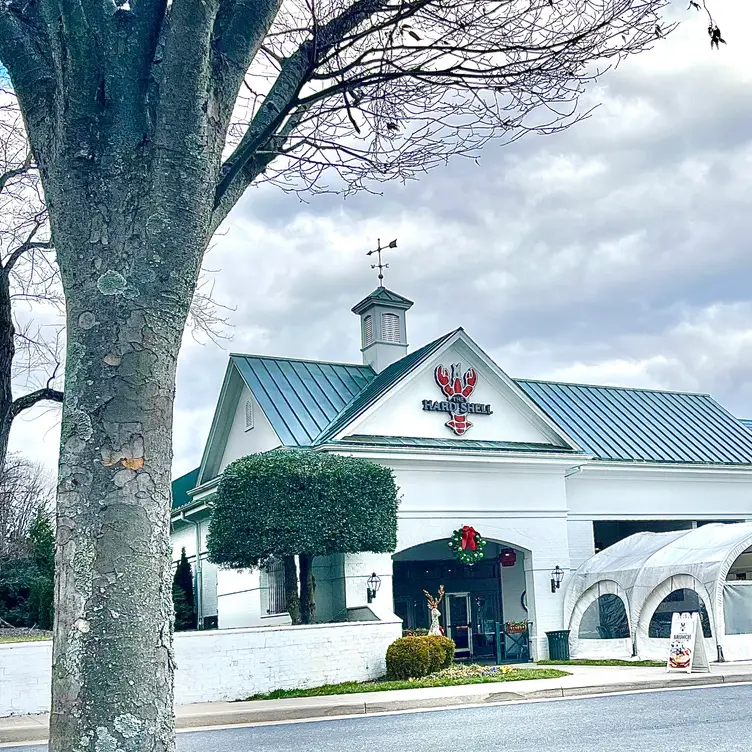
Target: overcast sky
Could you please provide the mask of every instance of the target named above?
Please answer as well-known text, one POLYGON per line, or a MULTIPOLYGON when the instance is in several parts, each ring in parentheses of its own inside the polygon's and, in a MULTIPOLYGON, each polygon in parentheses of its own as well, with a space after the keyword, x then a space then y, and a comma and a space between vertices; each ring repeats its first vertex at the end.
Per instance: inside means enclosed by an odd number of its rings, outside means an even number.
MULTIPOLYGON (((602 103, 589 120, 557 135, 528 138, 506 147, 487 145, 479 164, 459 159, 407 185, 386 185, 381 196, 315 197, 307 205, 271 186, 250 190, 228 220, 205 265, 215 272, 215 296, 231 307, 232 340, 219 347, 186 338, 179 364, 175 421, 175 476, 194 468, 200 460, 230 351, 359 362, 359 322, 349 309, 377 285, 365 254, 380 239, 398 238, 398 250, 391 252, 385 285, 416 302, 407 319, 411 349, 460 325, 511 376, 710 392, 735 415, 752 417, 752 240, 752 8, 743 0, 712 0, 727 46, 710 51, 704 15, 687 13, 677 0, 683 26, 652 51, 629 61, 591 87, 584 105, 602 103)), ((31 416, 13 426, 12 447, 53 466, 59 434, 55 411, 31 416)))

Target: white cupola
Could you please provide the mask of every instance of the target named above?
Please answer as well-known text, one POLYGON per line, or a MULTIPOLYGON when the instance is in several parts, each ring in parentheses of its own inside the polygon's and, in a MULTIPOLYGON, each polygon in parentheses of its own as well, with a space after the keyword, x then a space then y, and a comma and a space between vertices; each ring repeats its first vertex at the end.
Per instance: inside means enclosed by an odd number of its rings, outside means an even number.
POLYGON ((412 306, 413 302, 379 285, 378 288, 352 308, 353 313, 360 316, 361 324, 361 335, 363 362, 371 367, 378 373, 407 354, 406 313, 412 306))

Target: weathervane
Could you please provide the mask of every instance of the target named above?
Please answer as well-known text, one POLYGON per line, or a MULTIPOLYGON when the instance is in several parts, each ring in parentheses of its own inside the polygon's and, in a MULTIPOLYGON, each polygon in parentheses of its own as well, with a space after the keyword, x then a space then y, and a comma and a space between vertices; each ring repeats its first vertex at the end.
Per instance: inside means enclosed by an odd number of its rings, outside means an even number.
POLYGON ((370 265, 372 269, 379 268, 378 280, 379 278, 379 287, 383 287, 383 269, 389 268, 389 264, 382 263, 382 258, 381 253, 388 248, 397 248, 397 240, 395 239, 390 242, 387 246, 381 248, 380 239, 377 242, 377 248, 370 251, 365 255, 371 256, 374 252, 378 254, 378 263, 370 265))

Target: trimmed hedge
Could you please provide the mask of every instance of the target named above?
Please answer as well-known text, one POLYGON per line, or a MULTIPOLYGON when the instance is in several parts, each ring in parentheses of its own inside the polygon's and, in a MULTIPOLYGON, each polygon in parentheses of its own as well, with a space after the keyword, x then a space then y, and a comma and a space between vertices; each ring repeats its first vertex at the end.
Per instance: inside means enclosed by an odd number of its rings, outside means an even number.
POLYGON ((429 639, 441 655, 441 661, 438 670, 449 667, 453 661, 455 650, 455 644, 453 640, 444 636, 430 636, 425 639, 429 639))
POLYGON ((453 660, 455 648, 454 642, 446 637, 438 636, 408 636, 397 640, 389 646, 386 657, 387 673, 387 678, 391 680, 401 680, 426 676, 449 666, 453 660))

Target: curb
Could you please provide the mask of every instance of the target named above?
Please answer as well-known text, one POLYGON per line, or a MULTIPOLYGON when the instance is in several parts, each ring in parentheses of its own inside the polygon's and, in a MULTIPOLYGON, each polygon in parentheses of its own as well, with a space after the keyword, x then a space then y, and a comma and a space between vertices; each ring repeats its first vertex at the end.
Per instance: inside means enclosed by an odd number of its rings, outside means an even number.
MULTIPOLYGON (((438 697, 419 697, 382 701, 347 700, 345 695, 335 703, 301 703, 285 707, 266 707, 252 703, 238 703, 239 709, 200 713, 179 713, 176 717, 176 729, 180 732, 217 727, 300 721, 333 717, 357 716, 436 708, 448 709, 466 706, 500 705, 515 702, 584 697, 666 689, 675 689, 752 682, 751 674, 706 675, 689 676, 615 684, 549 688, 525 692, 505 691, 489 692, 487 684, 484 691, 472 694, 438 697)), ((3 726, 3 721, 16 721, 13 717, 0 720, 0 746, 16 743, 45 743, 47 739, 47 715, 27 717, 3 726)))

